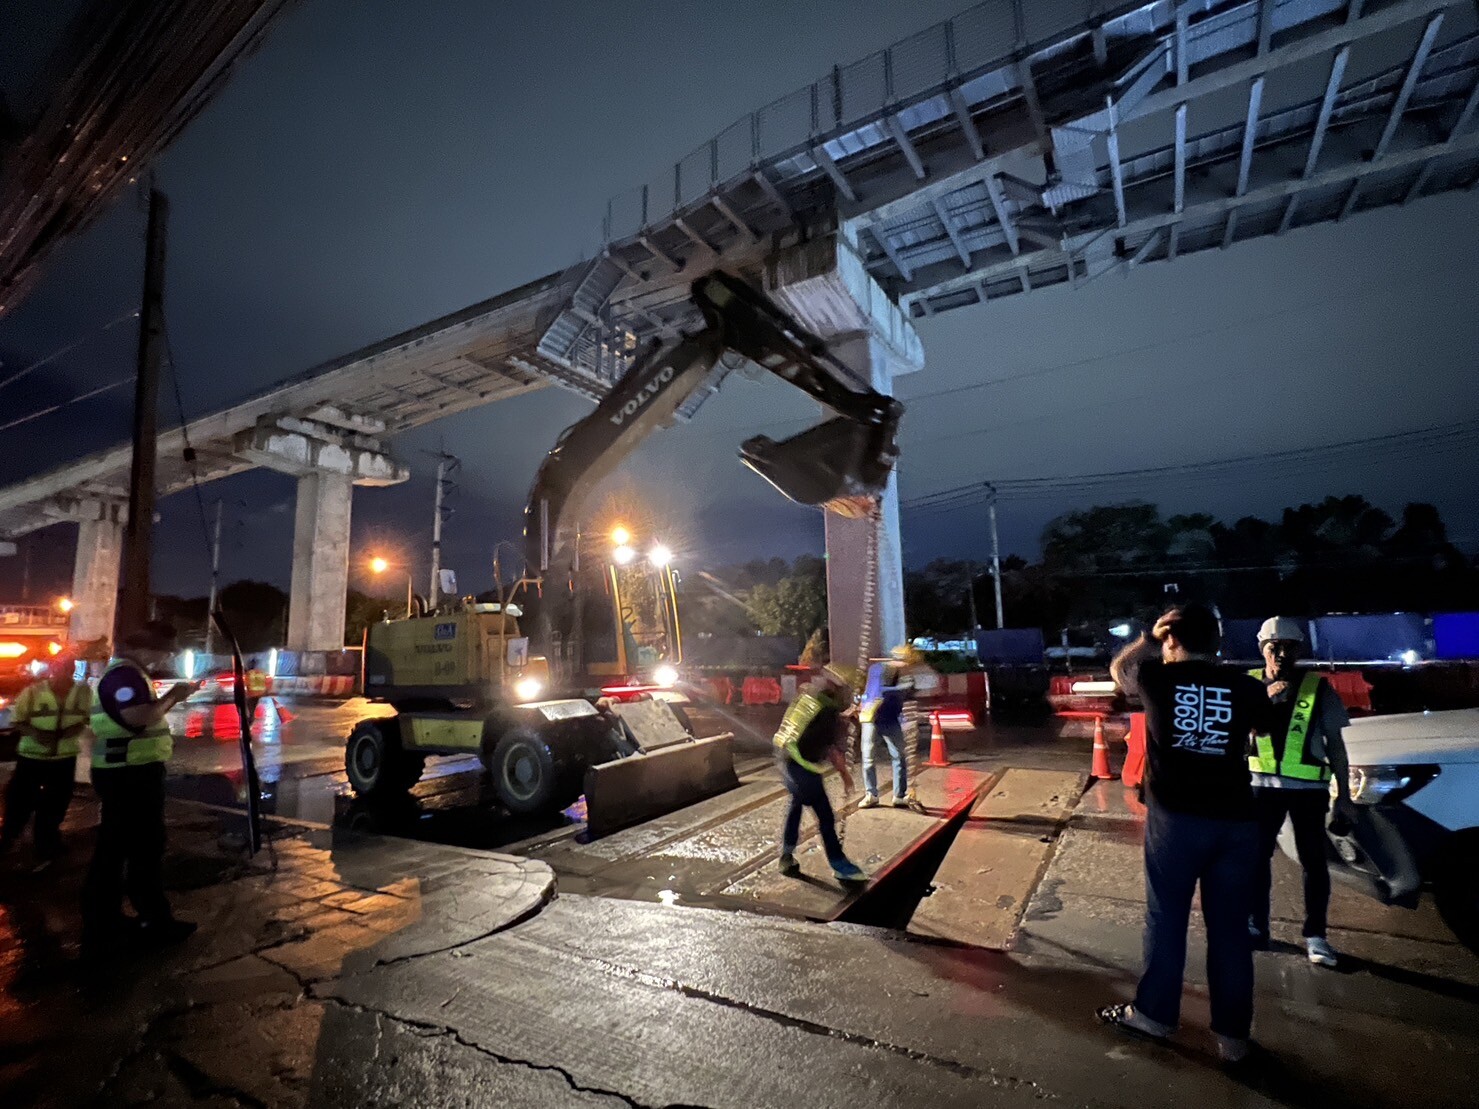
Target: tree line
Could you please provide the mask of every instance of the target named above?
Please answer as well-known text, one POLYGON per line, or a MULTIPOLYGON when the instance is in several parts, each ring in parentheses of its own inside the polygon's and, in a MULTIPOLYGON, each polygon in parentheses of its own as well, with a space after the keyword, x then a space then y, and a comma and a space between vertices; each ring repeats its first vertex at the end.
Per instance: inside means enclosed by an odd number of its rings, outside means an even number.
MULTIPOLYGON (((1043 628, 1047 632, 1146 616, 1170 603, 1195 600, 1216 604, 1225 617, 1310 616, 1336 612, 1453 611, 1479 608, 1479 567, 1450 540, 1438 509, 1431 504, 1408 503, 1398 521, 1360 496, 1350 495, 1285 509, 1274 521, 1248 515, 1228 525, 1206 514, 1164 516, 1154 504, 1134 503, 1094 507, 1056 517, 1043 531, 1041 560, 1006 559, 1002 565, 1002 587, 1006 626, 1043 628)), ((906 576, 908 616, 913 634, 955 634, 968 626, 971 589, 981 624, 994 625, 994 601, 988 563, 938 559, 906 576)))

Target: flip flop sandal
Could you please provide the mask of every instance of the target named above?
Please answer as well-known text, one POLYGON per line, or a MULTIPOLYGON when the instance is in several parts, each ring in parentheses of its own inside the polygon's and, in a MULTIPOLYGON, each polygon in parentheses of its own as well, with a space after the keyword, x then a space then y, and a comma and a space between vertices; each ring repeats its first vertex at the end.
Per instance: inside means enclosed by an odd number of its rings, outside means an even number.
POLYGON ((1124 1034, 1149 1042, 1163 1042, 1165 1037, 1148 1032, 1129 1023, 1128 1019, 1133 1012, 1133 1006, 1129 1003, 1119 1003, 1099 1008, 1096 1012, 1096 1016, 1102 1023, 1112 1026, 1124 1034))

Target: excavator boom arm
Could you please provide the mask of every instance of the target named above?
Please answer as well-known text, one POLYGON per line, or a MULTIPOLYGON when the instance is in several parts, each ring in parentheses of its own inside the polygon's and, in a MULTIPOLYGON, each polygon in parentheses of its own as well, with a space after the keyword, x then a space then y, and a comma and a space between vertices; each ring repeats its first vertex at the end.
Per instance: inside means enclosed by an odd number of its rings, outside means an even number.
POLYGON ((566 430, 541 466, 525 508, 526 572, 543 575, 562 559, 556 545, 563 519, 578 507, 583 496, 628 457, 653 431, 671 422, 680 406, 705 382, 725 351, 733 350, 790 383, 837 413, 836 417, 781 443, 759 436, 743 443, 741 459, 790 499, 855 516, 885 488, 897 456, 896 433, 903 408, 896 400, 871 388, 826 350, 825 346, 741 279, 717 271, 695 283, 692 295, 706 317, 706 328, 691 337, 650 347, 587 417, 566 430))

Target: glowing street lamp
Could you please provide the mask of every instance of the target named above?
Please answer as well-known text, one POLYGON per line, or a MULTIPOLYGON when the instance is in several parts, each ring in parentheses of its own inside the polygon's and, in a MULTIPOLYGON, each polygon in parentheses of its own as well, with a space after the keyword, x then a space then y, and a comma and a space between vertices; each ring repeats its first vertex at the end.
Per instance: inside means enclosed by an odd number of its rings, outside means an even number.
POLYGON ((667 567, 672 560, 672 551, 666 546, 662 544, 657 544, 650 551, 648 556, 651 563, 657 567, 667 567))
POLYGON ((618 565, 624 566, 629 564, 636 558, 636 552, 634 548, 628 545, 619 545, 613 550, 612 555, 613 561, 618 565))
MULTIPOLYGON (((373 574, 382 575, 392 568, 392 564, 382 556, 374 556, 369 562, 369 568, 373 574)), ((409 619, 414 613, 414 602, 413 581, 409 570, 407 576, 407 589, 406 615, 409 619)))
POLYGON ((624 547, 629 545, 631 541, 631 534, 627 528, 623 526, 616 526, 611 533, 611 540, 616 548, 624 547))

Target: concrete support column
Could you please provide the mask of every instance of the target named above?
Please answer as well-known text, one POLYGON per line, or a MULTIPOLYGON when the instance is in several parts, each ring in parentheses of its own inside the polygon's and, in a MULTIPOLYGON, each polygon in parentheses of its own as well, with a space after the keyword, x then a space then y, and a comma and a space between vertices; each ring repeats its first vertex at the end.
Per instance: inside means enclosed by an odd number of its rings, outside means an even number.
POLYGON ((325 471, 312 471, 298 478, 288 627, 286 646, 289 651, 315 651, 336 650, 344 646, 345 616, 353 484, 350 475, 325 471))
POLYGON ((78 643, 102 639, 112 642, 119 590, 123 524, 126 514, 122 505, 103 501, 88 501, 71 508, 79 524, 71 597, 75 605, 70 616, 69 639, 78 643))
MULTIPOLYGON (((905 314, 866 271, 852 229, 845 225, 834 235, 813 240, 778 254, 766 268, 767 290, 863 381, 880 392, 892 394, 894 377, 923 367, 923 346, 905 314)), ((871 634, 865 637, 863 621, 871 520, 849 520, 829 512, 825 514, 830 649, 832 659, 850 664, 858 662, 866 637, 869 654, 877 657, 903 641, 905 633, 902 551, 896 476, 891 476, 881 504, 876 547, 871 634)))
POLYGON ((266 417, 255 428, 238 434, 234 446, 239 457, 298 478, 288 629, 286 647, 293 651, 329 651, 343 648, 353 486, 386 486, 406 481, 410 474, 390 457, 377 437, 386 430, 382 422, 326 406, 301 416, 266 417))

